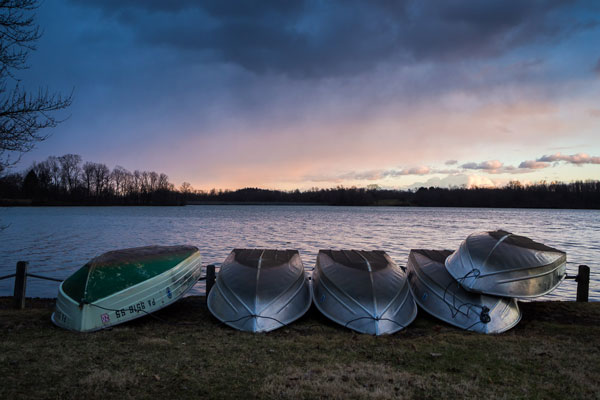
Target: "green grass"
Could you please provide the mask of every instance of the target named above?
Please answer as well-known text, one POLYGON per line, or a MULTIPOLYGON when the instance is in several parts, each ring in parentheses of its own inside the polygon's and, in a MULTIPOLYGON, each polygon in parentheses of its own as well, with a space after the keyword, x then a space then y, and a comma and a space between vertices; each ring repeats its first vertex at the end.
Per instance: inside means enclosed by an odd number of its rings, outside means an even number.
POLYGON ((218 323, 209 313, 202 297, 189 297, 155 314, 169 323, 146 317, 100 332, 84 334, 65 331, 50 324, 53 300, 28 300, 28 309, 21 311, 11 310, 12 299, 0 299, 0 399, 35 398, 83 398, 87 400, 113 398, 330 398, 334 399, 441 398, 576 398, 587 399, 600 398, 600 303, 522 303, 523 319, 515 329, 500 335, 488 336, 461 331, 427 316, 423 311, 409 328, 391 336, 373 337, 354 333, 330 322, 312 308, 304 318, 289 326, 267 334, 252 334, 239 332, 218 323))

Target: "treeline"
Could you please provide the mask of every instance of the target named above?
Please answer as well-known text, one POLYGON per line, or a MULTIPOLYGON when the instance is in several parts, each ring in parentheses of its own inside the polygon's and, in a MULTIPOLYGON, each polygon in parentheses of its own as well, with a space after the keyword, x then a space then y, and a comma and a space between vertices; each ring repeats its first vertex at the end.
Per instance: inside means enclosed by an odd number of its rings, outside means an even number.
POLYGON ((335 188, 286 191, 248 188, 233 191, 213 189, 209 191, 195 190, 185 181, 178 190, 168 179, 167 175, 150 171, 129 171, 119 165, 111 171, 104 163, 84 162, 80 155, 69 154, 59 157, 50 157, 41 163, 35 163, 28 169, 20 173, 7 174, 0 177, 0 203, 9 204, 58 205, 163 205, 208 204, 306 204, 368 206, 481 207, 506 208, 563 208, 600 209, 600 181, 578 181, 570 183, 552 182, 541 182, 531 185, 522 185, 516 180, 501 188, 478 188, 454 187, 450 188, 422 187, 417 190, 400 190, 382 189, 374 185, 362 188, 339 186, 335 188))
POLYGON ((185 198, 187 202, 208 203, 279 203, 283 204, 304 203, 334 205, 365 206, 414 206, 437 207, 480 207, 503 208, 567 208, 600 209, 600 181, 578 181, 570 183, 553 182, 549 183, 543 182, 525 186, 516 180, 501 188, 472 188, 460 187, 444 188, 432 187, 426 188, 422 187, 417 190, 397 190, 381 189, 375 186, 364 188, 351 188, 339 187, 327 189, 313 189, 306 191, 283 191, 249 188, 233 191, 189 192, 185 198))
POLYGON ((106 164, 93 162, 83 162, 82 156, 74 154, 67 154, 59 157, 52 156, 44 161, 34 164, 27 170, 22 173, 12 173, 0 177, 0 198, 7 199, 31 199, 32 204, 46 204, 135 205, 169 205, 182 204, 183 198, 165 174, 152 171, 136 171, 131 172, 122 167, 117 166, 111 171, 106 164))
POLYGON ((414 193, 413 203, 420 206, 475 207, 508 208, 556 208, 579 209, 600 209, 600 181, 577 181, 569 183, 554 182, 550 183, 543 182, 525 186, 514 180, 503 188, 452 188, 448 189, 440 188, 421 188, 414 193))

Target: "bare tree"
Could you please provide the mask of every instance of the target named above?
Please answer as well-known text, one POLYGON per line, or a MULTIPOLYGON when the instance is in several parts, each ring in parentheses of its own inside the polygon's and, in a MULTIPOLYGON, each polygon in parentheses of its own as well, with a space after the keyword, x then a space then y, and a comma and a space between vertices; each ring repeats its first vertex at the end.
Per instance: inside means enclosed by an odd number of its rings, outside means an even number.
POLYGON ((125 170, 124 177, 123 185, 124 195, 132 195, 136 193, 135 185, 135 181, 134 174, 127 170, 125 170))
POLYGON ((179 191, 183 194, 186 195, 192 192, 193 190, 193 189, 192 185, 188 182, 183 182, 180 187, 179 191))
POLYGON ((159 176, 157 172, 152 171, 148 173, 148 174, 150 181, 149 188, 149 192, 153 192, 157 190, 159 187, 158 182, 159 184, 159 176))
POLYGON ((98 197, 108 188, 110 173, 110 171, 106 164, 99 163, 95 163, 94 174, 95 195, 98 197))
POLYGON ((88 162, 84 163, 81 175, 84 180, 88 194, 91 195, 93 190, 95 197, 98 197, 109 189, 111 176, 109 168, 103 163, 88 162))
POLYGON ((115 194, 118 196, 124 194, 126 185, 127 175, 131 173, 121 166, 116 166, 111 173, 110 178, 114 184, 115 194))
POLYGON ((57 157, 53 156, 49 156, 45 162, 48 166, 50 172, 51 182, 54 188, 54 189, 58 189, 60 185, 61 173, 61 169, 60 164, 57 157))
POLYGON ((57 158, 61 166, 61 181, 66 191, 70 193, 78 185, 79 181, 79 177, 81 173, 81 166, 82 159, 80 155, 71 154, 67 154, 57 158))
POLYGON ((121 186, 122 188, 122 195, 125 196, 129 196, 135 193, 134 186, 134 178, 133 173, 127 170, 124 170, 123 175, 123 181, 121 186))
POLYGON ((143 171, 141 174, 141 184, 140 191, 143 193, 149 193, 151 190, 150 177, 150 173, 147 171, 143 171))
POLYGON ((167 174, 162 173, 158 175, 157 188, 159 190, 169 190, 170 185, 167 174))
POLYGON ((35 172, 38 178, 40 187, 44 190, 49 190, 51 185, 51 172, 48 163, 44 162, 34 163, 31 169, 35 172))
POLYGON ((94 176, 95 163, 91 162, 86 162, 83 164, 82 175, 83 179, 86 187, 87 195, 90 196, 92 191, 92 187, 94 176))
POLYGON ((55 116, 55 112, 66 108, 72 103, 72 94, 65 97, 42 88, 33 93, 27 92, 20 87, 20 80, 17 76, 17 72, 28 68, 27 59, 29 52, 35 50, 35 43, 41 36, 40 28, 34 21, 35 17, 34 12, 39 4, 39 0, 0 0, 0 172, 18 160, 19 155, 32 149, 36 143, 47 138, 48 134, 39 132, 45 128, 55 127, 61 121, 55 116))
POLYGON ((141 192, 142 192, 143 184, 143 179, 142 174, 139 170, 135 170, 133 174, 133 193, 137 194, 141 192))

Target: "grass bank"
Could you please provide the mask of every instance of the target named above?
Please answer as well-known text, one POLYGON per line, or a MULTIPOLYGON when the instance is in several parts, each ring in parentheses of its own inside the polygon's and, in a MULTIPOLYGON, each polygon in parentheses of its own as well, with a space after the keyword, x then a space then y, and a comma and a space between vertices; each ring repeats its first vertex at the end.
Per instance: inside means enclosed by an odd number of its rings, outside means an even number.
POLYGON ((374 337, 357 334, 331 323, 312 309, 305 317, 288 327, 266 334, 251 334, 239 332, 219 324, 209 313, 202 297, 189 297, 155 314, 169 323, 146 317, 112 329, 89 334, 72 333, 55 327, 49 322, 54 300, 28 300, 28 309, 21 311, 11 310, 12 299, 0 298, 0 398, 83 398, 87 400, 113 398, 326 398, 341 399, 432 398, 600 398, 600 303, 522 303, 523 319, 515 329, 497 336, 487 336, 461 331, 427 316, 423 312, 406 330, 390 336, 374 337))

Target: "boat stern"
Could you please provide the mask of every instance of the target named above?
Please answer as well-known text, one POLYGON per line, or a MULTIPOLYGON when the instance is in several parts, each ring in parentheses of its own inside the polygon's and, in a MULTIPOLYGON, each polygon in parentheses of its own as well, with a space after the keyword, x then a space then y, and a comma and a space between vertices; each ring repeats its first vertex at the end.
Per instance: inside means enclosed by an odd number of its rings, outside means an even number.
POLYGON ((66 329, 76 331, 83 331, 82 322, 82 317, 83 311, 78 302, 70 298, 63 290, 61 283, 57 297, 55 308, 55 310, 51 316, 51 321, 57 326, 66 329))

